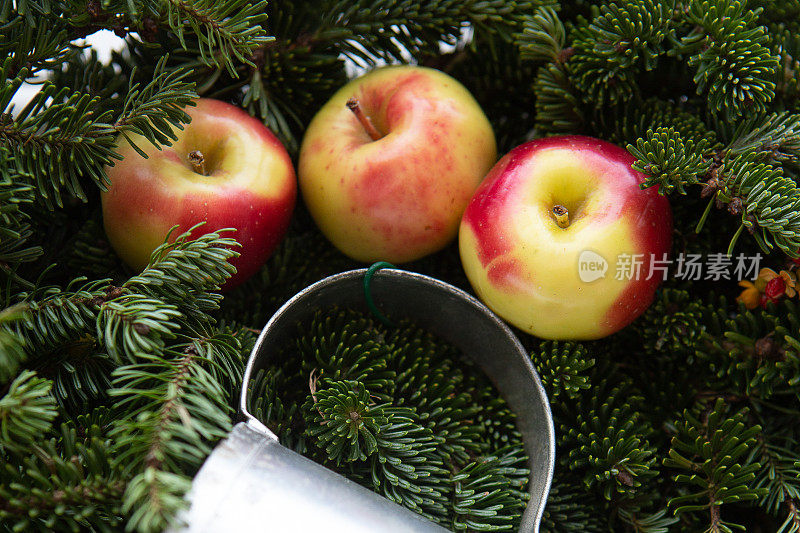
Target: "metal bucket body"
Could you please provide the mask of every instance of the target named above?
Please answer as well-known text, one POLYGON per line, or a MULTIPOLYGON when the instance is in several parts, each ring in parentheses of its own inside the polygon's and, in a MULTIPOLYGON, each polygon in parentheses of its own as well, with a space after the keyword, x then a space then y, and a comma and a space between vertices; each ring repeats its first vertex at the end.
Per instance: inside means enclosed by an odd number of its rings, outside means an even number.
MULTIPOLYGON (((446 530, 412 512, 281 446, 275 435, 248 411, 248 385, 258 370, 268 365, 283 344, 292 341, 298 323, 310 318, 316 311, 336 306, 367 310, 363 284, 366 268, 338 274, 315 283, 294 296, 276 312, 262 331, 251 354, 245 373, 239 409, 243 422, 237 425, 230 436, 215 449, 195 478, 190 495, 191 506, 184 517, 186 526, 181 530, 196 533, 236 532, 241 531, 306 532, 322 526, 328 531, 434 532, 446 530)), ((481 367, 516 414, 518 428, 522 434, 531 472, 528 488, 530 497, 518 531, 537 533, 554 470, 555 448, 553 420, 545 392, 527 353, 507 325, 476 299, 460 289, 430 277, 402 270, 383 269, 373 275, 370 285, 372 297, 380 309, 394 316, 411 318, 419 325, 454 345, 481 367)))

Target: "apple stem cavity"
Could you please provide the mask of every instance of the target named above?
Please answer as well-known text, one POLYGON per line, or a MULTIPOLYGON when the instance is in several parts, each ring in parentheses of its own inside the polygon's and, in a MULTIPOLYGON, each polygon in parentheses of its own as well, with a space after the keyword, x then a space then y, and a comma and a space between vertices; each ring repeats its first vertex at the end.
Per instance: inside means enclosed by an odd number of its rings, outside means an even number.
POLYGON ((570 224, 569 216, 569 212, 567 208, 562 205, 558 204, 552 207, 552 211, 553 215, 558 226, 562 228, 567 228, 570 224))
POLYGON ((193 171, 204 176, 208 176, 205 165, 205 160, 203 154, 198 150, 194 150, 187 155, 187 158, 192 167, 193 171))
POLYGON ((383 136, 374 125, 369 118, 360 107, 358 100, 354 97, 351 97, 346 104, 349 109, 353 112, 363 127, 372 139, 372 140, 376 141, 383 137, 383 136))

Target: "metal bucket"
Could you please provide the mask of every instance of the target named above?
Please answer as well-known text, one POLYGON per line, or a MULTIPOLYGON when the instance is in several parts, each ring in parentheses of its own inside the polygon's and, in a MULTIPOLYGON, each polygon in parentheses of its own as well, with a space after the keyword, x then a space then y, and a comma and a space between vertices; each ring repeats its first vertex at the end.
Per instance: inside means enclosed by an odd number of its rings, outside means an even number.
MULTIPOLYGON (((266 366, 282 344, 291 341, 298 323, 311 317, 317 310, 337 306, 367 309, 363 284, 367 268, 338 274, 319 281, 294 296, 276 312, 262 331, 248 361, 239 408, 242 421, 235 426, 229 437, 218 445, 196 476, 189 494, 190 507, 183 517, 185 525, 179 531, 199 533, 273 532, 277 533, 322 531, 335 532, 444 532, 444 528, 280 445, 276 436, 248 412, 248 384, 257 371, 266 366)), ((397 269, 383 269, 374 274, 369 290, 378 307, 396 316, 412 318, 421 326, 456 346, 481 367, 517 415, 517 425, 523 436, 525 449, 530 459, 529 502, 523 515, 519 532, 537 533, 553 475, 555 450, 553 421, 545 392, 527 354, 508 326, 477 300, 463 291, 431 277, 397 269)))

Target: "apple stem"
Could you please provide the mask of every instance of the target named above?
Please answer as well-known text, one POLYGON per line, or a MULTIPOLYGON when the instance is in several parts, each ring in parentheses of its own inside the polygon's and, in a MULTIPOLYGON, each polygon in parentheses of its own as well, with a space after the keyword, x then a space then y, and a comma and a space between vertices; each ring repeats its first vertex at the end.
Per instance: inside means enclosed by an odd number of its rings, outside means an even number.
POLYGON ((202 175, 206 176, 207 174, 205 166, 205 162, 203 154, 198 150, 194 150, 188 154, 187 158, 192 167, 193 171, 202 175))
POLYGON ((363 127, 372 139, 373 140, 378 140, 384 136, 379 132, 370 119, 363 111, 360 107, 358 100, 354 97, 351 97, 346 104, 349 109, 353 112, 363 127))
POLYGON ((570 224, 569 213, 566 207, 562 205, 558 204, 552 207, 552 211, 556 221, 557 225, 562 228, 567 228, 570 224))

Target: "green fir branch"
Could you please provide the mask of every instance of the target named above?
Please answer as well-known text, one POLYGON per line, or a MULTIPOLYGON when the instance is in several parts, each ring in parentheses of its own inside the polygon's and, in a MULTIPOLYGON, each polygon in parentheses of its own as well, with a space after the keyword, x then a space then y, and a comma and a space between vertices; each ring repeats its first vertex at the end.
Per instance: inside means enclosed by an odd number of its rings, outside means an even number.
POLYGON ((6 392, 0 399, 0 453, 14 452, 15 453, 26 452, 49 431, 57 414, 55 403, 51 394, 52 382, 38 377, 31 371, 24 371, 11 382, 6 392))
POLYGON ((30 263, 35 261, 43 255, 43 250, 40 245, 30 243, 34 233, 31 223, 31 218, 27 208, 34 201, 34 188, 24 182, 12 169, 14 165, 11 157, 5 147, 0 146, 0 160, 4 160, 5 164, 0 169, 0 276, 9 280, 15 285, 26 288, 31 288, 31 283, 17 273, 24 263, 30 263))
MULTIPOLYGON (((632 166, 648 175, 644 187, 658 185, 660 192, 668 193, 673 190, 685 193, 685 186, 703 183, 701 197, 712 196, 719 207, 725 205, 731 214, 741 217, 742 228, 746 228, 766 253, 776 247, 791 257, 795 256, 800 248, 800 190, 794 180, 784 175, 781 163, 786 160, 787 168, 793 168, 797 141, 796 118, 789 115, 774 115, 748 123, 755 129, 740 128, 727 148, 709 149, 709 144, 702 139, 696 143, 691 139, 685 139, 672 128, 660 128, 648 132, 646 139, 639 139, 635 146, 628 144, 628 150, 638 159, 632 166)), ((732 252, 738 233, 729 244, 728 254, 732 252)), ((705 220, 705 215, 700 220, 700 226, 705 220)))
POLYGON ((642 102, 641 108, 634 106, 625 106, 624 110, 617 107, 609 108, 606 113, 599 116, 596 127, 601 131, 610 132, 609 140, 621 145, 635 145, 642 141, 647 141, 649 137, 653 135, 651 131, 661 130, 665 132, 671 130, 675 131, 679 139, 691 140, 696 147, 703 143, 709 145, 709 150, 723 148, 717 139, 717 132, 711 128, 699 117, 686 106, 677 104, 658 97, 651 97, 642 102), (642 113, 640 109, 646 109, 647 113, 642 113))
POLYGON ((792 114, 787 112, 775 113, 764 116, 755 116, 739 124, 728 147, 732 154, 737 155, 752 153, 757 153, 764 162, 774 166, 787 165, 796 172, 800 169, 800 114, 792 114))
MULTIPOLYGON (((302 400, 297 401, 287 392, 295 381, 285 375, 283 369, 276 365, 268 369, 261 370, 252 377, 248 389, 249 411, 266 425, 278 437, 281 444, 301 454, 307 453, 315 448, 308 443, 305 431, 302 407, 302 400)), ((298 384, 302 382, 302 378, 297 380, 298 384)))
POLYGON ((791 394, 800 382, 800 335, 788 315, 800 316, 800 309, 792 302, 784 302, 783 317, 776 316, 777 309, 748 311, 740 307, 739 312, 729 317, 724 315, 707 318, 704 341, 697 353, 702 360, 706 361, 718 380, 732 384, 738 391, 766 400, 777 395, 791 394))
POLYGON ((547 503, 544 509, 540 530, 544 533, 598 533, 606 531, 601 522, 601 516, 592 510, 598 503, 591 498, 591 494, 587 494, 583 482, 579 481, 562 479, 563 471, 557 471, 548 495, 547 503))
POLYGON ((381 401, 388 401, 394 386, 395 373, 388 368, 389 347, 381 342, 381 334, 370 320, 355 312, 343 310, 335 314, 318 312, 312 322, 307 325, 308 329, 300 331, 296 344, 303 374, 309 376, 313 373, 318 377, 333 380, 347 380, 361 382, 373 396, 381 401))
POLYGON ((538 350, 531 353, 532 361, 537 370, 550 399, 554 401, 561 393, 571 397, 577 396, 581 391, 590 388, 589 377, 584 373, 594 365, 595 360, 589 356, 587 348, 582 344, 569 342, 563 343, 556 341, 545 341, 540 343, 538 350))
MULTIPOLYGON (((794 459, 794 454, 792 450, 773 444, 762 439, 758 453, 758 459, 762 465, 754 486, 758 488, 765 488, 766 492, 759 502, 760 506, 773 515, 785 516, 783 531, 795 532, 800 524, 798 506, 800 499, 800 466, 794 459)), ((772 435, 765 435, 765 439, 776 440, 772 435)))
POLYGON ((453 531, 508 531, 516 529, 529 496, 524 490, 530 472, 526 465, 526 458, 522 446, 511 446, 496 452, 491 456, 470 463, 452 477, 451 481, 454 485, 453 507, 455 515, 451 526, 453 531))
POLYGON ((223 235, 234 230, 225 229, 203 234, 198 234, 202 227, 202 223, 189 228, 172 239, 172 234, 178 226, 172 228, 165 241, 152 252, 148 266, 139 274, 131 278, 123 285, 123 289, 136 292, 155 298, 160 298, 173 305, 185 309, 183 316, 200 324, 211 319, 207 314, 219 308, 219 303, 222 297, 217 292, 236 270, 229 260, 240 255, 236 250, 240 245, 235 239, 223 235))
POLYGON ((480 427, 472 420, 481 413, 481 408, 472 405, 470 394, 464 391, 471 388, 464 374, 463 364, 455 347, 442 342, 431 334, 409 323, 388 333, 386 340, 393 348, 392 364, 396 373, 395 401, 399 405, 412 407, 423 422, 431 429, 439 444, 440 453, 447 459, 464 463, 485 450, 481 443, 480 427))
POLYGON ((210 66, 223 67, 232 75, 236 74, 234 61, 252 65, 251 56, 258 48, 271 42, 273 38, 268 36, 264 28, 267 20, 266 1, 234 0, 219 2, 212 0, 165 0, 160 3, 163 18, 179 40, 183 49, 188 49, 187 33, 191 32, 197 39, 192 42, 202 62, 210 66))
POLYGON ((345 462, 363 461, 377 451, 377 435, 381 427, 387 424, 388 420, 383 414, 383 405, 375 405, 364 385, 356 381, 331 381, 326 379, 319 383, 312 382, 311 396, 304 406, 304 411, 306 418, 306 434, 315 440, 316 444, 327 453, 328 460, 332 461, 338 466, 345 462))
MULTIPOLYGON (((63 289, 56 286, 41 287, 28 294, 20 293, 24 307, 24 312, 16 321, 3 326, 9 331, 21 338, 26 352, 25 360, 34 355, 43 359, 60 348, 75 341, 94 329, 98 305, 111 294, 108 280, 86 282, 84 278, 77 278, 63 289)), ((13 367, 8 367, 3 372, 14 372, 13 367)))
POLYGON ((670 499, 670 505, 677 515, 707 513, 705 521, 708 525, 708 531, 730 533, 739 526, 723 520, 721 509, 729 504, 756 500, 766 494, 766 490, 752 485, 761 464, 749 457, 761 428, 747 423, 747 408, 730 414, 723 399, 718 399, 713 407, 699 414, 685 411, 684 419, 677 424, 678 434, 673 438, 669 456, 664 461, 664 466, 678 470, 674 480, 683 488, 683 494, 670 499))
POLYGON ((177 320, 182 316, 178 308, 159 299, 136 293, 127 294, 117 288, 115 296, 102 304, 101 310, 97 317, 97 337, 104 339, 104 344, 110 355, 118 364, 125 360, 132 361, 143 358, 158 357, 168 340, 175 338, 177 330, 180 326, 177 320))
POLYGON ((101 98, 59 87, 46 81, 28 105, 12 114, 11 100, 29 72, 24 69, 16 78, 9 77, 10 59, 6 59, 0 71, 0 83, 4 84, 0 92, 0 144, 16 155, 13 160, 20 175, 33 177, 36 193, 49 207, 62 206, 64 194, 87 202, 84 186, 86 179, 103 190, 107 184, 105 168, 121 158, 115 150, 117 134, 139 133, 158 146, 169 143, 175 137, 171 130, 189 118, 182 109, 194 98, 193 84, 185 81, 185 73, 163 71, 166 60, 159 61, 153 80, 140 90, 138 83, 131 83, 120 114, 106 108, 101 98))
POLYGON ((542 6, 537 9, 531 17, 526 17, 522 31, 516 37, 515 41, 520 50, 520 55, 523 60, 555 62, 562 61, 565 50, 566 31, 554 8, 549 6, 542 6))
POLYGON ((147 362, 123 366, 115 370, 111 397, 116 398, 115 408, 126 411, 126 416, 116 421, 111 433, 116 449, 115 465, 131 477, 123 498, 123 510, 129 514, 128 527, 140 531, 161 531, 185 505, 184 495, 191 485, 191 476, 200 466, 216 442, 224 437, 231 428, 231 413, 224 390, 208 369, 234 356, 239 347, 229 344, 231 337, 208 336, 187 340, 164 348, 159 355, 151 354, 147 362))
POLYGON ((384 412, 389 422, 383 426, 377 436, 377 451, 371 459, 369 471, 362 474, 364 478, 369 479, 375 491, 387 498, 435 522, 443 522, 447 516, 447 496, 446 488, 449 475, 441 458, 437 451, 437 442, 430 429, 421 424, 414 410, 403 407, 387 407, 384 412))
POLYGON ((678 518, 669 516, 667 510, 663 509, 648 515, 644 515, 623 509, 620 509, 620 518, 634 533, 667 533, 672 530, 670 528, 679 522, 678 518))
POLYGON ((640 71, 651 71, 657 66, 659 57, 665 53, 663 42, 673 40, 672 15, 671 2, 660 0, 641 0, 634 2, 614 2, 602 5, 599 13, 590 24, 579 32, 573 45, 575 52, 569 63, 586 101, 600 103, 616 104, 639 95, 639 88, 635 80, 640 71))
POLYGON ((682 39, 681 53, 690 55, 689 64, 697 70, 694 78, 699 95, 706 92, 710 110, 735 118, 747 112, 763 112, 775 94, 775 73, 778 67, 778 58, 768 49, 769 39, 765 27, 756 25, 760 9, 747 9, 746 2, 735 0, 693 0, 688 3, 687 20, 697 28, 682 39))
POLYGON ((703 333, 705 328, 704 319, 705 308, 701 302, 692 298, 688 291, 671 288, 664 288, 657 293, 656 300, 647 310, 641 320, 640 325, 645 348, 648 353, 659 353, 664 351, 679 357, 684 357, 694 353, 705 339, 703 333))
POLYGON ((6 75, 14 79, 20 72, 25 72, 32 77, 41 71, 47 71, 59 67, 62 62, 67 61, 73 56, 80 53, 80 48, 70 43, 71 39, 69 33, 62 20, 55 17, 47 17, 47 24, 30 25, 23 15, 0 17, 0 57, 9 58, 9 62, 3 67, 7 69, 6 75))
POLYGON ((709 171, 711 164, 704 156, 710 148, 704 138, 695 145, 693 140, 689 139, 684 142, 679 134, 672 128, 658 128, 654 131, 649 129, 646 139, 640 138, 637 142, 636 146, 628 145, 628 150, 638 160, 632 167, 645 174, 646 178, 642 186, 647 187, 657 186, 660 194, 669 194, 675 190, 680 194, 686 194, 686 187, 699 183, 701 178, 709 171))
POLYGON ((800 110, 800 81, 797 75, 800 70, 800 35, 797 31, 798 27, 789 21, 798 20, 796 16, 795 19, 787 18, 780 19, 780 23, 772 25, 770 28, 774 43, 774 52, 779 58, 780 63, 777 74, 776 91, 787 108, 792 109, 796 112, 800 110))
POLYGON ((770 251, 775 245, 787 255, 795 257, 800 249, 800 190, 794 180, 784 176, 781 168, 760 161, 758 153, 748 152, 737 156, 726 154, 717 171, 719 187, 718 198, 729 205, 729 211, 735 214, 741 214, 743 226, 748 229, 764 251, 770 251))
POLYGON ((0 523, 18 531, 113 531, 122 527, 120 501, 126 485, 118 470, 112 466, 113 452, 106 431, 111 418, 107 410, 102 409, 63 423, 53 437, 32 445, 23 461, 16 464, 0 462, 0 523))
POLYGON ((534 61, 549 60, 547 64, 540 67, 533 84, 533 90, 536 95, 535 111, 536 127, 544 133, 551 134, 580 131, 584 121, 579 95, 571 76, 567 61, 574 53, 575 49, 571 47, 564 48, 566 30, 553 7, 540 7, 531 18, 526 19, 523 32, 517 38, 521 58, 534 61))
POLYGON ((158 61, 155 67, 152 80, 143 86, 134 81, 137 77, 135 68, 131 73, 129 85, 122 107, 113 125, 113 129, 125 138, 132 147, 143 157, 148 157, 145 151, 133 141, 131 135, 143 137, 155 147, 168 146, 178 138, 175 129, 182 129, 182 125, 189 122, 190 118, 184 109, 188 106, 193 106, 196 95, 194 82, 188 81, 190 71, 183 69, 167 70, 168 55, 158 61))
MULTIPOLYGON (((557 416, 561 434, 562 466, 582 473, 585 486, 601 493, 606 500, 619 499, 631 499, 637 497, 649 480, 658 475, 656 463, 656 449, 647 439, 652 430, 634 407, 641 402, 641 397, 635 394, 626 379, 617 385, 607 378, 599 380, 574 400, 565 399, 557 404, 557 416)), ((602 375, 603 367, 595 367, 594 375, 602 375)))

